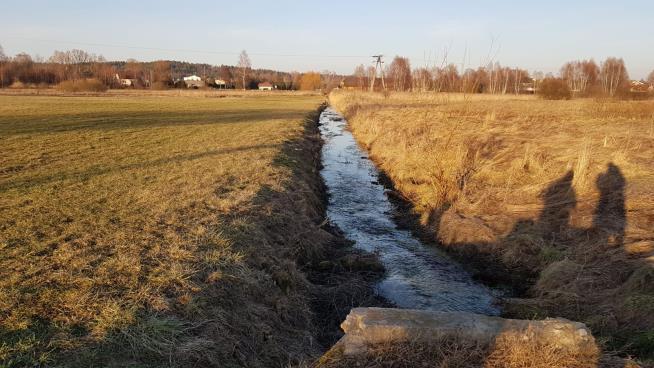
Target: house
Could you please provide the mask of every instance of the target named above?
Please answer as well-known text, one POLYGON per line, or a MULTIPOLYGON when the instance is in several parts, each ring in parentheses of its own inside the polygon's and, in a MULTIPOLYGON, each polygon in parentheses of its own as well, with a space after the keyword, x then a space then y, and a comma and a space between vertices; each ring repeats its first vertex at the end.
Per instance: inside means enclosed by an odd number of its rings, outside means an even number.
POLYGON ((534 80, 530 82, 524 82, 520 83, 519 92, 519 93, 526 94, 535 94, 537 90, 536 91, 536 87, 537 81, 534 80))
POLYGON ((261 91, 269 91, 273 90, 273 86, 271 83, 267 82, 263 82, 258 84, 258 89, 261 91))
POLYGON ((191 75, 191 76, 184 77, 183 80, 187 88, 191 88, 195 89, 202 88, 206 85, 205 84, 199 76, 195 75, 191 75))
POLYGON ((188 80, 184 82, 187 88, 191 88, 195 89, 202 88, 206 85, 205 84, 203 81, 188 80))
POLYGON ((120 78, 119 74, 115 74, 115 78, 120 86, 123 87, 132 87, 136 86, 137 80, 135 79, 120 78))
POLYGON ((633 80, 631 81, 630 82, 630 92, 635 93, 648 93, 654 91, 654 86, 653 86, 648 83, 644 81, 637 81, 633 80))

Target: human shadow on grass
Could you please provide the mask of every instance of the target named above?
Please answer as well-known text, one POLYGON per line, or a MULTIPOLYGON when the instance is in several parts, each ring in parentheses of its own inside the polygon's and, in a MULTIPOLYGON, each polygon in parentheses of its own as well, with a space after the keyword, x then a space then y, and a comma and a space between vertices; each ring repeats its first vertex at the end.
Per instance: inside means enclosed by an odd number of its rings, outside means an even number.
MULTIPOLYGON (((577 251, 572 247, 584 247, 591 246, 594 251, 607 248, 621 248, 627 223, 625 207, 625 193, 626 181, 619 167, 613 163, 609 163, 605 171, 598 176, 595 183, 600 196, 596 204, 591 227, 576 227, 571 224, 571 218, 578 205, 578 197, 574 187, 574 171, 569 170, 545 188, 541 194, 543 205, 536 218, 517 220, 509 234, 496 242, 460 243, 448 244, 447 249, 458 255, 463 263, 472 263, 476 272, 482 273, 482 280, 517 286, 514 290, 519 295, 524 295, 538 278, 538 270, 519 266, 525 259, 513 259, 510 267, 491 253, 483 253, 487 249, 504 249, 508 243, 517 248, 517 254, 533 260, 546 255, 538 253, 550 248, 563 255, 566 250, 577 251)), ((604 355, 589 350, 578 356, 572 356, 571 359, 580 359, 580 365, 591 367, 613 364, 622 365, 621 358, 604 355)), ((428 219, 433 238, 437 238, 442 226, 447 226, 447 222, 441 222, 452 204, 447 203, 441 207, 433 210, 428 219)), ((595 285, 599 288, 613 288, 626 281, 626 277, 616 277, 608 285, 595 285)), ((504 343, 499 340, 491 344, 491 350, 504 343)), ((501 333, 514 333, 508 325, 501 333)), ((597 258, 608 256, 602 252, 598 252, 597 258)), ((588 300, 589 295, 580 295, 581 300, 588 300)), ((565 279, 566 283, 576 281, 565 279)), ((566 318, 576 317, 572 314, 566 318)))
POLYGON ((599 175, 596 181, 596 185, 600 193, 600 198, 595 211, 593 222, 593 230, 603 243, 617 246, 623 244, 626 225, 627 225, 625 205, 625 192, 626 181, 619 167, 612 163, 608 163, 606 172, 599 175))

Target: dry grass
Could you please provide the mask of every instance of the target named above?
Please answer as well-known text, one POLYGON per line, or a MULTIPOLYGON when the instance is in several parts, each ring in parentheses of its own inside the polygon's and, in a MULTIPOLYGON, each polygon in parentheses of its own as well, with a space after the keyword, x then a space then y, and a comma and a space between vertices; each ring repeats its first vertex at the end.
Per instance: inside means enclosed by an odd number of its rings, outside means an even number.
POLYGON ((77 91, 79 92, 66 91, 55 88, 51 88, 47 85, 39 86, 34 85, 33 88, 27 88, 27 86, 20 83, 9 89, 0 89, 0 95, 15 96, 48 95, 46 96, 73 96, 78 97, 91 96, 114 97, 192 97, 215 98, 240 97, 269 97, 273 96, 277 97, 288 96, 322 96, 322 94, 312 91, 286 91, 282 90, 266 91, 251 90, 215 89, 210 88, 202 89, 166 89, 160 90, 156 89, 136 89, 132 88, 118 89, 113 89, 102 92, 89 92, 77 91))
POLYGON ((316 353, 306 280, 297 269, 295 260, 318 251, 332 236, 314 225, 322 221, 318 179, 314 168, 319 141, 307 141, 304 118, 323 101, 316 95, 248 94, 236 98, 154 97, 54 97, 0 96, 0 365, 141 366, 267 366, 306 359, 316 353))
MULTIPOLYGON (((444 336, 435 340, 423 341, 391 341, 369 346, 364 354, 356 355, 344 355, 342 349, 337 346, 322 357, 314 366, 320 368, 360 367, 365 368, 389 367, 398 368, 429 367, 450 368, 598 368, 598 351, 568 352, 548 343, 537 343, 532 340, 526 340, 511 333, 504 333, 491 343, 482 343, 454 336, 444 336)), ((607 367, 612 365, 600 364, 607 367)), ((624 368, 620 365, 615 367, 624 368)))
POLYGON ((82 92, 106 92, 108 88, 103 82, 97 79, 84 79, 80 80, 70 80, 59 83, 56 87, 59 90, 63 92, 73 93, 82 92))
POLYGON ((393 182, 395 189, 412 203, 422 225, 446 247, 476 265, 480 276, 490 281, 510 284, 535 299, 537 308, 508 307, 507 312, 524 317, 550 315, 585 321, 613 349, 646 357, 654 353, 654 288, 654 229, 654 101, 633 101, 627 102, 596 100, 546 101, 527 96, 500 96, 436 94, 398 94, 384 95, 350 92, 336 92, 329 97, 333 105, 346 114, 354 135, 393 182))

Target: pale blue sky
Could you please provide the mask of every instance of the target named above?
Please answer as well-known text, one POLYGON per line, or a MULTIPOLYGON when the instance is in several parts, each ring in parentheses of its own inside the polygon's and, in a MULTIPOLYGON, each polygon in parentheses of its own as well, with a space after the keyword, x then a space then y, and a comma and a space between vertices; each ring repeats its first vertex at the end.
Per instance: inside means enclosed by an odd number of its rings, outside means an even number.
POLYGON ((22 51, 47 57, 56 49, 82 48, 112 59, 135 58, 139 60, 171 59, 218 64, 235 64, 240 50, 245 48, 250 54, 254 67, 301 71, 330 69, 341 73, 350 73, 358 63, 370 64, 369 54, 382 53, 390 57, 397 54, 410 57, 413 67, 424 65, 429 54, 440 63, 444 48, 449 48, 449 61, 462 65, 467 50, 466 67, 475 67, 488 61, 490 45, 494 42, 493 56, 504 65, 524 67, 531 71, 556 72, 565 61, 592 57, 598 62, 609 56, 623 57, 633 78, 644 78, 654 67, 654 0, 590 1, 557 0, 539 1, 416 1, 412 0, 394 1, 290 1, 237 0, 231 1, 139 1, 23 0, 4 2, 0 7, 0 45, 11 55, 22 51))

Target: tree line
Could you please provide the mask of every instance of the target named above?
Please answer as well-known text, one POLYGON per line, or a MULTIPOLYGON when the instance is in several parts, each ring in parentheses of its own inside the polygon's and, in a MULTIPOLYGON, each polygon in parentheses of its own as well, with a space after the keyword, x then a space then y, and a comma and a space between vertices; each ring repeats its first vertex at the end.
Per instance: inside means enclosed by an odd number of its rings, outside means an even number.
POLYGON ((108 61, 104 57, 78 49, 63 51, 55 51, 49 58, 33 57, 25 52, 12 56, 7 56, 0 45, 0 88, 46 88, 71 81, 88 80, 97 81, 108 88, 122 88, 121 79, 128 79, 132 81, 131 88, 150 88, 155 89, 178 88, 186 88, 182 77, 193 75, 199 76, 210 86, 216 86, 215 81, 220 79, 226 83, 220 87, 242 89, 256 89, 260 82, 270 82, 277 89, 285 90, 308 89, 312 90, 330 88, 338 85, 341 76, 329 71, 304 73, 296 72, 284 72, 267 69, 252 68, 250 60, 245 51, 240 54, 237 65, 215 65, 164 60, 145 62, 129 59, 125 61, 108 61))
MULTIPOLYGON (((461 73, 459 67, 453 63, 434 67, 420 67, 412 69, 408 58, 396 56, 384 70, 384 81, 387 88, 393 91, 425 91, 504 94, 534 93, 541 89, 543 83, 547 86, 554 85, 565 94, 574 97, 606 95, 613 97, 628 94, 632 89, 628 72, 623 59, 611 57, 598 64, 592 59, 566 62, 561 69, 558 76, 536 72, 530 74, 527 70, 502 66, 499 62, 493 62, 475 69, 467 68, 461 73)), ((346 86, 369 90, 373 79, 379 80, 380 76, 376 75, 374 66, 367 67, 362 64, 356 67, 353 74, 344 81, 346 86)), ((654 70, 644 82, 654 87, 654 70)), ((374 83, 379 89, 382 83, 374 83)))

